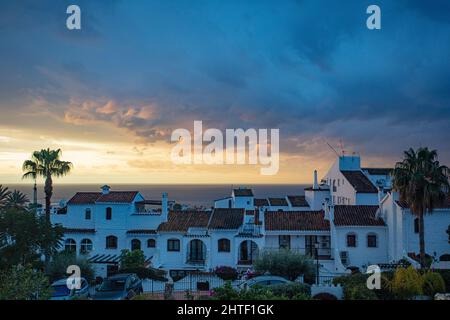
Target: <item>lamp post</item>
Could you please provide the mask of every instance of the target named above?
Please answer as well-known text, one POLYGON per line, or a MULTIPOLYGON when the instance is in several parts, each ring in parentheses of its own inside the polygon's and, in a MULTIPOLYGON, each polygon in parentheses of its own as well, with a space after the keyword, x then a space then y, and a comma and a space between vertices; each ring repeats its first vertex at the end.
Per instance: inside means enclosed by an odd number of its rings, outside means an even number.
POLYGON ((316 241, 314 245, 315 247, 316 264, 316 284, 319 285, 319 257, 318 253, 319 247, 319 242, 316 241))

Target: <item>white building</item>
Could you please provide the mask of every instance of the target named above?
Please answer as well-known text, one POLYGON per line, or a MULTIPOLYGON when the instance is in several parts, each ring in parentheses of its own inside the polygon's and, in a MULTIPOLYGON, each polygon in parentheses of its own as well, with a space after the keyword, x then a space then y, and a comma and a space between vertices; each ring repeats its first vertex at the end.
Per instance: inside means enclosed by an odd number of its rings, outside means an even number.
MULTIPOLYGON (((147 200, 137 191, 111 191, 108 186, 102 187, 102 192, 79 192, 67 202, 66 210, 55 210, 52 214, 52 222, 62 224, 65 228, 65 248, 89 256, 89 260, 94 263, 99 274, 103 276, 117 268, 121 249, 142 249, 149 265, 169 271, 172 276, 178 275, 190 270, 211 270, 218 266, 226 265, 247 271, 261 250, 289 249, 314 256, 321 264, 321 273, 341 273, 350 268, 363 269, 372 264, 388 264, 404 258, 408 259, 418 253, 418 235, 414 229, 414 218, 405 204, 399 202, 395 193, 391 192, 390 169, 380 168, 361 168, 359 156, 340 156, 319 184, 316 171, 313 185, 305 190, 303 195, 288 195, 281 197, 255 198, 252 189, 238 188, 233 190, 231 196, 216 201, 212 211, 170 211, 166 193, 161 200, 147 200)), ((450 253, 449 247, 450 199, 444 206, 425 218, 425 226, 427 253, 439 260, 447 260, 450 253)))

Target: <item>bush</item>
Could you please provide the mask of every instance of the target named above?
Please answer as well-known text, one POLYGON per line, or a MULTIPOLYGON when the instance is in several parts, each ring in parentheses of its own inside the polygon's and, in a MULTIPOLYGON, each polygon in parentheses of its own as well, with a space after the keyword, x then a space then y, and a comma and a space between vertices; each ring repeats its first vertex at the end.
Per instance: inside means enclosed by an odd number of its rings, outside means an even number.
POLYGON ((417 270, 411 266, 405 269, 401 268, 397 269, 391 282, 392 286, 392 291, 395 297, 399 299, 409 299, 414 297, 423 293, 422 286, 423 283, 422 278, 417 270))
POLYGON ((231 280, 232 281, 237 279, 238 275, 238 273, 236 269, 232 267, 226 266, 219 266, 221 267, 216 267, 216 269, 214 271, 215 274, 220 278, 227 281, 227 280, 231 280))
POLYGON ((439 273, 442 277, 444 281, 446 289, 446 290, 450 291, 450 270, 447 270, 442 269, 438 270, 435 270, 433 271, 439 273))
POLYGON ((150 279, 158 281, 167 281, 166 274, 165 270, 161 270, 153 268, 136 267, 134 268, 129 268, 121 269, 117 272, 120 273, 133 273, 137 274, 139 278, 144 279, 150 279))
POLYGON ((274 295, 279 296, 284 296, 290 299, 294 299, 295 296, 300 295, 308 296, 309 297, 311 293, 311 289, 310 285, 306 284, 298 283, 293 283, 289 284, 285 284, 270 286, 269 289, 274 295))
POLYGON ((46 272, 49 277, 51 282, 61 279, 66 278, 71 275, 66 272, 68 266, 72 265, 76 265, 80 267, 81 277, 83 277, 89 282, 94 279, 94 271, 91 264, 83 257, 76 257, 75 253, 71 252, 64 251, 55 255, 49 265, 46 272))
POLYGON ((368 289, 366 283, 369 275, 365 274, 357 273, 356 274, 348 275, 334 278, 332 283, 336 285, 339 284, 343 287, 344 299, 347 300, 377 300, 378 298, 376 294, 373 290, 368 289))
POLYGON ((255 262, 254 265, 255 271, 263 273, 268 272, 273 275, 281 276, 293 281, 299 276, 303 275, 307 278, 312 276, 315 272, 314 265, 310 257, 294 252, 287 250, 282 250, 278 251, 266 251, 262 252, 255 262))
POLYGON ((50 298, 50 287, 48 279, 44 274, 33 269, 29 266, 25 267, 15 266, 9 270, 0 272, 0 300, 44 300, 50 298))
POLYGON ((139 268, 144 268, 145 264, 145 256, 142 250, 136 250, 130 251, 126 249, 125 249, 121 251, 120 261, 120 265, 122 269, 139 268))
POLYGON ((423 287, 423 293, 428 296, 433 296, 437 293, 445 293, 446 286, 444 280, 440 274, 433 272, 429 271, 422 275, 423 287))

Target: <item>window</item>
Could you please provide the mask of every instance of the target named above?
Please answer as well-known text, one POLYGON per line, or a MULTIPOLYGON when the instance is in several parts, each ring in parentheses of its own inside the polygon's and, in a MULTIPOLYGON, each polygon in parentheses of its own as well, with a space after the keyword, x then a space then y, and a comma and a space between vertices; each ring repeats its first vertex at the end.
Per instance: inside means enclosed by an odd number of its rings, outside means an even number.
POLYGON ((132 252, 134 250, 140 250, 141 248, 141 241, 137 239, 133 239, 131 242, 131 248, 132 252))
POLYGON ((65 240, 65 250, 71 252, 76 252, 76 241, 74 239, 70 239, 70 238, 65 240))
POLYGON ((111 220, 112 218, 112 209, 111 207, 107 207, 106 210, 106 220, 111 220))
POLYGON ((356 247, 356 235, 354 234, 347 234, 347 247, 356 247))
POLYGON ((377 236, 374 234, 371 234, 367 235, 367 247, 372 248, 378 247, 377 246, 377 236))
POLYGON ((156 246, 156 240, 154 239, 148 239, 147 242, 147 247, 150 248, 155 248, 156 246))
POLYGON ((179 252, 180 250, 180 241, 177 239, 169 239, 167 242, 167 251, 175 252, 179 252))
POLYGON ((117 237, 112 235, 106 237, 106 249, 117 249, 117 237))
POLYGON ((90 208, 86 208, 85 211, 85 220, 91 220, 91 210, 90 208))
POLYGON ((290 235, 280 235, 279 238, 279 248, 284 249, 290 249, 290 244, 291 240, 290 235))
POLYGON ((228 239, 219 239, 218 242, 218 252, 230 252, 230 240, 228 239))
POLYGON ((89 239, 84 239, 81 241, 80 248, 80 253, 82 254, 86 254, 92 251, 93 247, 92 241, 89 239))
POLYGON ((415 218, 414 221, 414 233, 419 233, 419 218, 415 218))

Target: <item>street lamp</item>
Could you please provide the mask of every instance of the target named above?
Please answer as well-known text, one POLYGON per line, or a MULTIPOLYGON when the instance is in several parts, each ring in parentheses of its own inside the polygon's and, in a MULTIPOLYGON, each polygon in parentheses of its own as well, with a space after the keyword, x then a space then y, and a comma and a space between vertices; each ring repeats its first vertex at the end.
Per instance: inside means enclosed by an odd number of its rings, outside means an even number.
POLYGON ((318 255, 319 249, 319 242, 316 241, 314 245, 315 249, 316 263, 316 284, 319 285, 319 254, 318 255))

